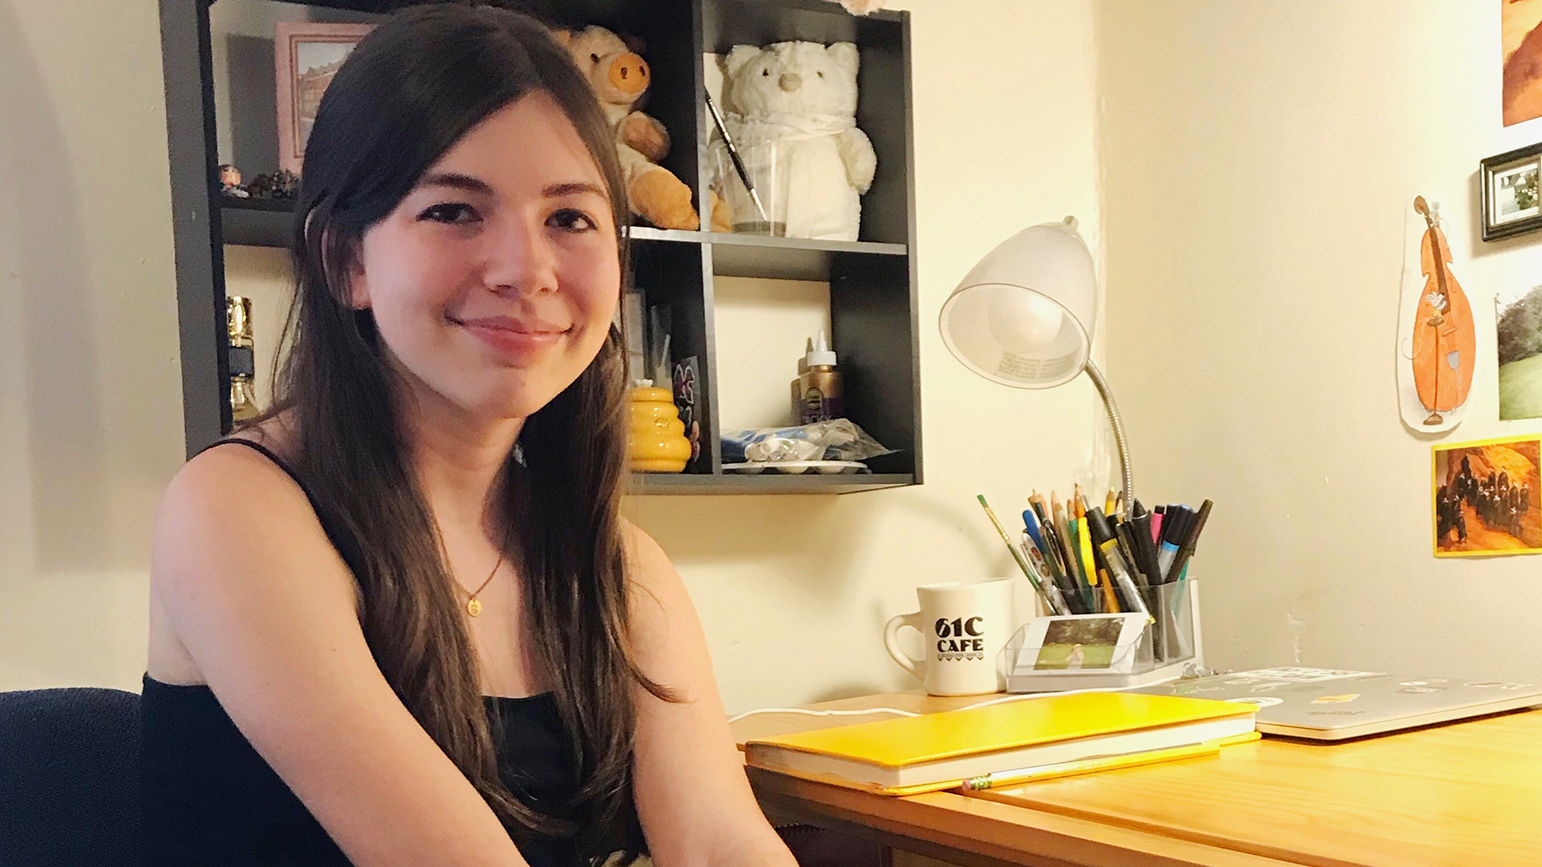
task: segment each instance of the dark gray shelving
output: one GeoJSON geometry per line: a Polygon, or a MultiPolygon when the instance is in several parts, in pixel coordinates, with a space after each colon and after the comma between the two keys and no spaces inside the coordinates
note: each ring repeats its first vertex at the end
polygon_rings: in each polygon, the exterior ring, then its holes
{"type": "MultiPolygon", "coordinates": [[[[909,13],[887,10],[858,18],[828,0],[520,0],[518,5],[552,23],[573,27],[596,24],[644,38],[655,84],[646,109],[668,127],[674,142],[663,164],[686,182],[700,202],[707,187],[707,145],[713,129],[704,107],[705,54],[724,54],[734,45],[793,40],[855,42],[860,54],[858,124],[871,138],[879,160],[873,186],[865,196],[859,241],[842,242],[630,227],[633,273],[649,304],[669,304],[676,330],[671,349],[675,361],[695,356],[701,374],[698,414],[703,444],[701,455],[680,475],[635,474],[632,491],[644,494],[848,493],[922,483],[909,13]],[[870,460],[871,475],[725,475],[720,464],[718,397],[718,375],[713,280],[716,275],[829,282],[832,338],[846,377],[847,415],[896,453],[870,460]]],[[[215,0],[160,0],[183,374],[186,447],[190,457],[230,428],[224,319],[224,245],[287,247],[292,231],[292,202],[229,198],[219,193],[209,6],[215,0]]],[[[409,0],[311,0],[308,6],[378,15],[408,4],[409,0]]],[[[230,108],[243,129],[261,129],[272,120],[230,108]]],[[[251,175],[277,166],[241,166],[251,175]]],[[[227,5],[255,0],[216,0],[227,5]]]]}
{"type": "Polygon", "coordinates": [[[826,494],[851,493],[912,485],[916,483],[912,474],[783,474],[765,473],[745,475],[730,473],[711,475],[682,474],[678,475],[635,473],[632,478],[632,493],[647,495],[777,494],[826,494]]]}

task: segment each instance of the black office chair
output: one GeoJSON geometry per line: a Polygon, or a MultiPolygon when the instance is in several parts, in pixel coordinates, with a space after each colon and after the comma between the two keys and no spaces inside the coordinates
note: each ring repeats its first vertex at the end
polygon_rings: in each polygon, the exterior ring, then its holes
{"type": "Polygon", "coordinates": [[[140,696],[135,693],[99,688],[62,688],[0,693],[0,865],[7,867],[142,867],[140,785],[140,696]]]}

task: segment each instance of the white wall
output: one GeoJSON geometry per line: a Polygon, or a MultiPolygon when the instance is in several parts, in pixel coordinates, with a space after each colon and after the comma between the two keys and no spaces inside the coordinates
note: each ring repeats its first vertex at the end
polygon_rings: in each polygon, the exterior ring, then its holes
{"type": "Polygon", "coordinates": [[[180,389],[159,32],[154,3],[20,1],[0,4],[0,689],[60,684],[100,683],[135,688],[143,668],[147,597],[146,567],[151,508],[183,456],[180,389]]]}
{"type": "Polygon", "coordinates": [[[1493,293],[1538,283],[1536,235],[1498,244],[1479,241],[1476,172],[1479,159],[1542,138],[1539,122],[1501,128],[1499,3],[1467,0],[1166,0],[1104,0],[1097,5],[1104,155],[1110,375],[1133,439],[1138,491],[1148,501],[1215,499],[1216,507],[1193,568],[1204,578],[1206,646],[1210,661],[1230,668],[1291,663],[1535,680],[1542,651],[1540,559],[1522,557],[1459,562],[1432,558],[1430,437],[1411,434],[1399,420],[1394,378],[1399,288],[1405,262],[1405,223],[1415,194],[1442,201],[1456,272],[1475,310],[1481,348],[1466,421],[1440,442],[1537,432],[1539,422],[1498,422],[1493,332],[1493,293]]]}
{"type": "MultiPolygon", "coordinates": [[[[1032,487],[1066,486],[1084,458],[1097,415],[1091,389],[1084,382],[1049,393],[1007,392],[972,376],[948,357],[935,333],[935,313],[959,277],[996,241],[1024,224],[1076,213],[1097,244],[1098,211],[1092,6],[1087,0],[909,0],[913,26],[920,262],[922,382],[927,483],[920,488],[846,496],[642,498],[627,508],[673,555],[703,616],[727,703],[733,711],[909,685],[881,648],[880,628],[889,615],[912,609],[916,583],[1010,574],[1011,563],[972,500],[983,492],[1007,512],[1032,487]]],[[[0,689],[91,683],[135,689],[143,666],[149,522],[155,498],[181,461],[180,391],[158,27],[154,3],[18,1],[0,7],[0,392],[0,689]]],[[[274,335],[285,262],[273,251],[227,248],[230,292],[256,295],[258,334],[274,335]]],[[[762,360],[792,376],[796,348],[762,360]]],[[[754,303],[753,287],[740,287],[739,297],[754,303]]],[[[799,331],[809,314],[792,311],[799,331]]]]}

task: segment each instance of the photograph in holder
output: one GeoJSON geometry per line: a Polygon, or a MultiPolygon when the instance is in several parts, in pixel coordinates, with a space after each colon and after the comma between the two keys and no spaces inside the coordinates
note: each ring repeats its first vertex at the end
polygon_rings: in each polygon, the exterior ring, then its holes
{"type": "Polygon", "coordinates": [[[1124,618],[1088,618],[1084,619],[1058,619],[1049,624],[1035,663],[1035,670],[1051,670],[1106,669],[1113,663],[1115,649],[1124,626],[1124,618]]]}
{"type": "Polygon", "coordinates": [[[1434,554],[1438,557],[1477,556],[1507,554],[1542,553],[1542,524],[1539,503],[1542,487],[1539,465],[1542,461],[1542,443],[1535,434],[1528,437],[1489,440],[1434,446],[1433,450],[1433,500],[1434,554]]]}

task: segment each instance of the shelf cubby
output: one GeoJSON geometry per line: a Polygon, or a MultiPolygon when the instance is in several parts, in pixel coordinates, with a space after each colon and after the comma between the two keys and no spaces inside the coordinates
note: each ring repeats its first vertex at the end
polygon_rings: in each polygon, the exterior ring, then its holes
{"type": "MultiPolygon", "coordinates": [[[[680,475],[634,474],[631,490],[643,494],[846,493],[922,483],[909,29],[909,13],[888,10],[857,18],[827,0],[524,0],[519,6],[551,23],[574,28],[595,24],[642,38],[655,83],[644,108],[668,128],[673,144],[662,164],[687,183],[698,203],[705,200],[711,121],[705,109],[705,57],[725,53],[734,45],[796,40],[855,42],[860,54],[858,124],[870,137],[879,161],[874,183],[864,198],[860,240],[848,242],[660,229],[642,225],[628,228],[635,284],[644,290],[647,304],[668,304],[673,311],[672,359],[696,357],[701,380],[697,405],[702,439],[701,455],[680,475]],[[829,284],[831,336],[845,377],[847,415],[894,452],[868,461],[871,473],[830,475],[735,474],[722,471],[720,408],[713,282],[715,276],[823,282],[829,284]]],[[[292,202],[233,198],[220,194],[215,178],[220,156],[215,111],[231,113],[233,131],[274,135],[271,103],[215,105],[209,0],[160,0],[166,85],[187,452],[191,456],[230,428],[224,324],[224,245],[288,247],[293,225],[292,202]]],[[[311,17],[381,15],[406,3],[399,0],[310,0],[311,17]]],[[[223,7],[251,4],[272,7],[290,0],[216,0],[223,7]]],[[[243,35],[246,60],[262,50],[243,35]]],[[[242,153],[277,153],[266,141],[242,153]]],[[[240,166],[250,176],[277,166],[240,166]]],[[[231,87],[229,101],[256,89],[231,87]]],[[[790,358],[766,359],[790,369],[790,358]]]]}

